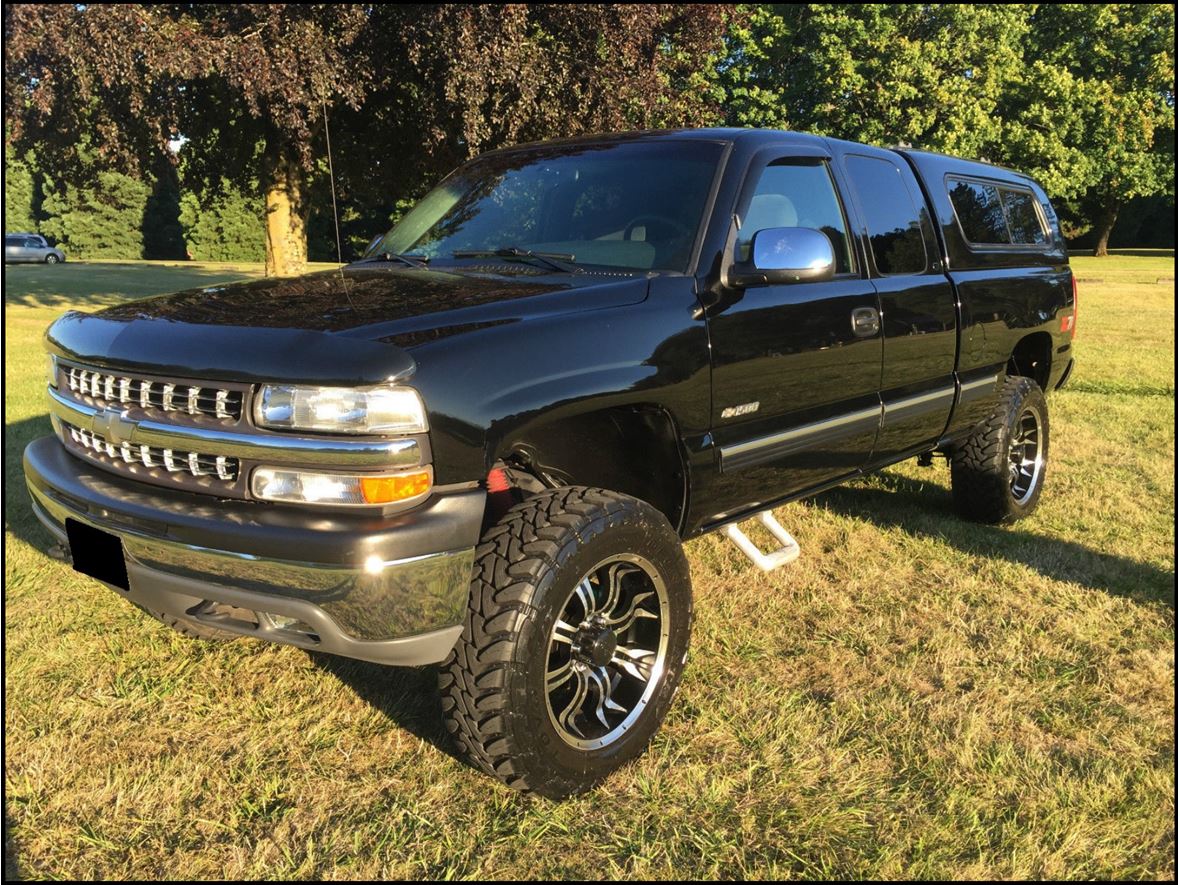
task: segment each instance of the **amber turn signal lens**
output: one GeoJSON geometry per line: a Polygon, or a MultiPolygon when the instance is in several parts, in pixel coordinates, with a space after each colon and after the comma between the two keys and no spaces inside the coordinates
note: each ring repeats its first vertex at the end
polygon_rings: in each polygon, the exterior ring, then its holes
{"type": "Polygon", "coordinates": [[[389,476],[360,477],[362,494],[367,504],[385,504],[416,497],[429,491],[431,487],[431,479],[429,471],[418,471],[389,476]]]}

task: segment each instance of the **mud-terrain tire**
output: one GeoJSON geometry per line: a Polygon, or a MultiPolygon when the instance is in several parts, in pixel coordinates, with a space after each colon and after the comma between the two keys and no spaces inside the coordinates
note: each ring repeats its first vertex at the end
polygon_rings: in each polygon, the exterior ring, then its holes
{"type": "Polygon", "coordinates": [[[995,411],[951,455],[952,495],[958,513],[971,521],[994,524],[1007,524],[1030,515],[1038,504],[1044,482],[1049,452],[1049,418],[1045,396],[1035,380],[1022,376],[1009,376],[999,394],[995,411]]]}
{"type": "Polygon", "coordinates": [[[605,490],[571,486],[542,492],[514,506],[485,533],[478,547],[464,634],[439,672],[442,704],[448,730],[469,762],[515,789],[557,799],[587,790],[642,751],[663,721],[680,679],[687,656],[692,615],[691,587],[688,564],[676,532],[661,513],[643,501],[605,490]]]}

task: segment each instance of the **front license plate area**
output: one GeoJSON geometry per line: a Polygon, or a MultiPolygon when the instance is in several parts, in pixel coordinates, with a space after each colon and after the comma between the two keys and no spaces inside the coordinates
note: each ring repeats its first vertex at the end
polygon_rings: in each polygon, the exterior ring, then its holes
{"type": "Polygon", "coordinates": [[[129,582],[121,539],[115,535],[97,529],[67,517],[65,524],[74,570],[125,590],[129,590],[129,582]]]}

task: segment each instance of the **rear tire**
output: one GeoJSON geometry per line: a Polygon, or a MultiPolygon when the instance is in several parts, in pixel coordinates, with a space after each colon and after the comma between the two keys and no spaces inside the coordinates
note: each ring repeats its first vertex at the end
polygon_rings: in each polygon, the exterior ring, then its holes
{"type": "Polygon", "coordinates": [[[439,673],[445,724],[469,762],[517,790],[559,798],[584,791],[642,752],[662,721],[675,693],[687,656],[692,610],[690,572],[679,538],[664,516],[644,501],[598,489],[567,487],[537,494],[512,508],[486,532],[478,547],[467,618],[461,638],[439,673]]]}
{"type": "Polygon", "coordinates": [[[1021,376],[1011,376],[1005,382],[992,415],[962,444],[951,454],[952,494],[957,511],[965,518],[981,523],[1007,524],[1030,515],[1036,508],[1043,487],[1049,452],[1049,416],[1044,393],[1034,380],[1021,376]]]}

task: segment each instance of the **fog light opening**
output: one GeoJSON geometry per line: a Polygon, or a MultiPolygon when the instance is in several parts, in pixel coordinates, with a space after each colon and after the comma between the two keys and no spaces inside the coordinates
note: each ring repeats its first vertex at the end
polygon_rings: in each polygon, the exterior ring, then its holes
{"type": "Polygon", "coordinates": [[[385,566],[385,562],[379,555],[373,554],[365,559],[363,567],[366,573],[372,575],[380,575],[384,570],[385,566]]]}

